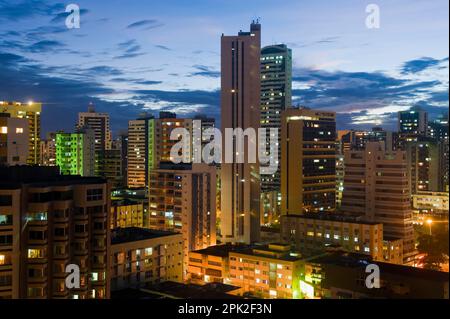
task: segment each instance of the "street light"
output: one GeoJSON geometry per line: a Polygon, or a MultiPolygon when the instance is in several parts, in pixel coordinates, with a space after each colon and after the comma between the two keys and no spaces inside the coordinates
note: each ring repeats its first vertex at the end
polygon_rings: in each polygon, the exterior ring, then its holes
{"type": "Polygon", "coordinates": [[[431,226],[433,222],[433,220],[431,219],[427,219],[427,221],[426,221],[429,226],[429,235],[431,236],[432,235],[431,226]]]}

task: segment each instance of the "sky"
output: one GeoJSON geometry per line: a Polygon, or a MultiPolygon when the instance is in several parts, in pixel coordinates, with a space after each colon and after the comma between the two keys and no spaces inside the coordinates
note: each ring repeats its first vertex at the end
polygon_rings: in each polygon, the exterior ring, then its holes
{"type": "Polygon", "coordinates": [[[329,1],[323,0],[175,0],[155,1],[129,0],[125,1],[111,0],[58,2],[46,0],[12,1],[0,0],[0,100],[25,102],[30,100],[43,102],[42,125],[43,133],[59,130],[73,131],[78,112],[86,110],[89,103],[93,103],[98,111],[110,113],[113,133],[126,130],[128,122],[144,111],[157,114],[161,110],[175,111],[180,117],[202,113],[220,119],[220,35],[235,35],[239,30],[248,31],[251,20],[259,18],[262,26],[262,46],[285,42],[293,51],[293,104],[337,112],[337,129],[368,129],[376,125],[395,131],[397,112],[417,106],[428,111],[432,119],[448,109],[449,67],[449,0],[374,0],[370,1],[354,0],[329,1]],[[73,2],[81,9],[80,28],[67,29],[65,7],[73,2]],[[366,28],[366,6],[371,3],[378,5],[380,21],[379,28],[366,28]]]}

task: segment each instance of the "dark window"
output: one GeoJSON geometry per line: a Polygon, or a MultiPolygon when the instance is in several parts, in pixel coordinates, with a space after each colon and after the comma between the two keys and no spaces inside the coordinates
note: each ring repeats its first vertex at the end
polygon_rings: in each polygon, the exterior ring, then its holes
{"type": "Polygon", "coordinates": [[[88,190],[87,191],[87,201],[91,201],[102,200],[103,198],[103,189],[90,189],[88,190]]]}
{"type": "Polygon", "coordinates": [[[12,195],[0,195],[0,206],[12,206],[12,195]]]}

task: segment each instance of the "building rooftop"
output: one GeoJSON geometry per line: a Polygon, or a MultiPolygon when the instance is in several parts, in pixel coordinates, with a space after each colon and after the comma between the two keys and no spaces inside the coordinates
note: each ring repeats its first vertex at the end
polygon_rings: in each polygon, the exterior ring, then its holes
{"type": "Polygon", "coordinates": [[[111,244],[120,244],[130,242],[145,240],[162,237],[175,235],[179,235],[179,233],[172,232],[168,231],[164,231],[148,229],[135,227],[128,227],[126,228],[117,228],[112,231],[111,236],[111,244]]]}
{"type": "Polygon", "coordinates": [[[36,166],[19,165],[15,166],[4,167],[0,166],[0,189],[15,189],[20,188],[22,184],[31,184],[35,187],[60,186],[79,184],[101,184],[106,183],[105,179],[98,177],[82,177],[78,175],[60,175],[58,167],[36,166]]]}
{"type": "Polygon", "coordinates": [[[201,254],[214,256],[221,257],[227,257],[229,254],[229,252],[242,252],[251,247],[250,245],[238,244],[234,244],[229,243],[225,244],[212,246],[202,249],[193,251],[193,252],[201,254]]]}
{"type": "Polygon", "coordinates": [[[211,283],[204,285],[186,284],[170,281],[158,283],[141,290],[162,297],[171,298],[194,299],[238,299],[243,298],[228,293],[242,288],[220,283],[211,283]]]}
{"type": "Polygon", "coordinates": [[[330,221],[343,222],[359,224],[372,225],[376,225],[381,223],[364,220],[363,218],[346,214],[340,213],[325,212],[321,213],[306,213],[302,215],[292,215],[286,216],[292,218],[300,218],[314,220],[319,220],[330,221]]]}
{"type": "Polygon", "coordinates": [[[414,267],[383,262],[373,261],[369,256],[351,253],[335,252],[322,255],[308,260],[311,262],[321,264],[330,264],[348,268],[366,267],[370,263],[379,265],[381,274],[391,274],[402,276],[408,276],[416,278],[420,278],[428,280],[445,282],[449,282],[449,273],[433,270],[418,268],[414,267]]]}

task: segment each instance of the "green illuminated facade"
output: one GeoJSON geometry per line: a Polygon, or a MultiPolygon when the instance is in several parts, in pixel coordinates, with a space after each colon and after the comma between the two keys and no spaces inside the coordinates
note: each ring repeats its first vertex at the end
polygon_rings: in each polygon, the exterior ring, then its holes
{"type": "Polygon", "coordinates": [[[69,175],[94,176],[94,165],[95,161],[94,154],[94,136],[90,130],[73,133],[56,133],[56,164],[59,168],[62,175],[69,175]]]}

